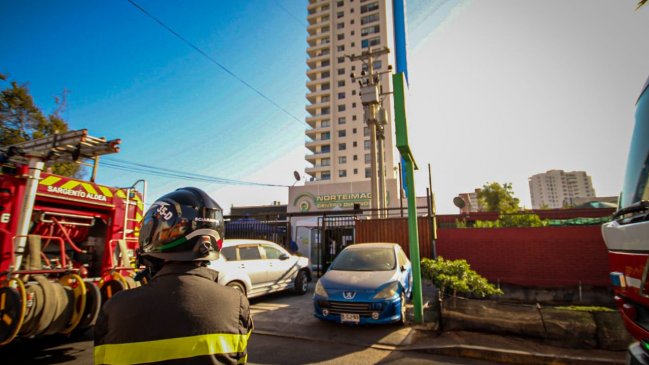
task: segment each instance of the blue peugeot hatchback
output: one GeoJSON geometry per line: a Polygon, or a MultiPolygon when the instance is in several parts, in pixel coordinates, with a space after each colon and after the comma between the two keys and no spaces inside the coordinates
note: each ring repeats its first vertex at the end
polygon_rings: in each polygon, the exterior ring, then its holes
{"type": "Polygon", "coordinates": [[[406,298],[409,298],[412,290],[412,271],[411,264],[406,254],[398,244],[392,243],[362,243],[348,246],[335,258],[325,274],[317,282],[313,299],[315,317],[324,320],[328,320],[343,323],[364,324],[399,323],[404,324],[406,319],[406,298]]]}

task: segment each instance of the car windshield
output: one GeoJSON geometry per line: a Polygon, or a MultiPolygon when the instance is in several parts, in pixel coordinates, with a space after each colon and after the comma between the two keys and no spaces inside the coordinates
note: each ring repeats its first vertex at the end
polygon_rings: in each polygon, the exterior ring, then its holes
{"type": "Polygon", "coordinates": [[[636,121],[628,157],[625,177],[620,208],[624,208],[641,201],[649,200],[649,78],[645,87],[637,103],[636,110],[636,121]]]}
{"type": "Polygon", "coordinates": [[[395,269],[396,261],[393,248],[369,247],[371,248],[349,248],[342,251],[335,259],[331,266],[331,270],[348,271],[388,271],[395,269]]]}

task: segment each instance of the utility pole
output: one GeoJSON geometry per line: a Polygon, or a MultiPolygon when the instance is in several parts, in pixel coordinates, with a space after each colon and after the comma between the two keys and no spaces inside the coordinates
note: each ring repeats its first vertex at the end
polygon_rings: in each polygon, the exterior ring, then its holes
{"type": "Polygon", "coordinates": [[[385,205],[385,172],[383,146],[384,134],[380,116],[381,92],[380,73],[375,73],[373,64],[376,57],[389,53],[389,48],[384,48],[372,50],[371,48],[358,55],[346,56],[352,61],[361,61],[363,65],[362,73],[358,78],[352,72],[351,79],[359,82],[361,100],[364,110],[365,121],[369,129],[370,137],[371,202],[371,218],[378,218],[380,213],[384,211],[385,205]]]}

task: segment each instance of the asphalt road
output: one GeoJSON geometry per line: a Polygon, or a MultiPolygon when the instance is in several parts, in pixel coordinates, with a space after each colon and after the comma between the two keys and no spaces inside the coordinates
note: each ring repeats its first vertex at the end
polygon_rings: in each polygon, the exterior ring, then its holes
{"type": "MultiPolygon", "coordinates": [[[[387,325],[383,326],[363,326],[343,325],[317,320],[312,314],[312,291],[314,286],[311,282],[308,294],[298,295],[288,292],[274,294],[251,300],[251,307],[255,328],[248,347],[250,364],[392,364],[489,364],[473,360],[441,357],[414,351],[399,351],[408,347],[416,345],[426,335],[425,331],[417,330],[412,326],[387,325]]],[[[92,331],[71,337],[53,336],[44,338],[18,340],[0,349],[0,362],[4,365],[35,365],[56,364],[85,365],[92,364],[92,331]]]]}

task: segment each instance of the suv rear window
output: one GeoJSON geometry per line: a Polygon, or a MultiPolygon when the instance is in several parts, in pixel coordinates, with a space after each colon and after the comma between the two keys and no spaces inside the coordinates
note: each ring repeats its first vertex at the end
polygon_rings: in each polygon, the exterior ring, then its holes
{"type": "Polygon", "coordinates": [[[258,246],[242,246],[244,247],[239,247],[239,256],[240,260],[256,260],[261,259],[261,256],[259,251],[258,246]]]}

